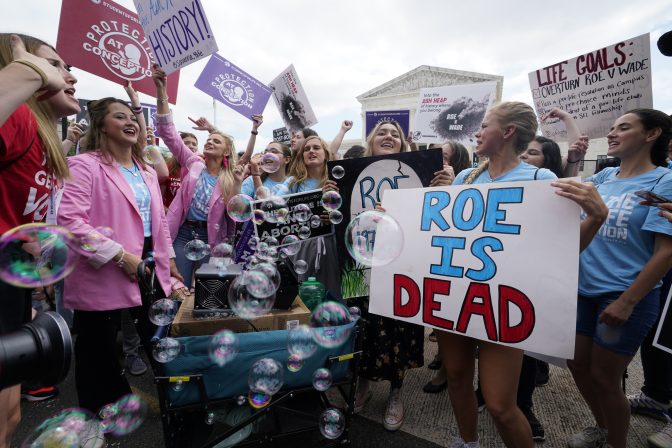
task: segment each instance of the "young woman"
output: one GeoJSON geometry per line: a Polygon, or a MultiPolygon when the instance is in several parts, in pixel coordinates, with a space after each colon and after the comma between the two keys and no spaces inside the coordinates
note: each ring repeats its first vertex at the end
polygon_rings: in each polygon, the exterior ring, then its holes
{"type": "MultiPolygon", "coordinates": [[[[70,68],[61,58],[52,46],[31,36],[0,33],[0,140],[0,201],[3,205],[3,211],[0,215],[0,235],[21,224],[44,221],[53,184],[62,182],[69,174],[56,126],[60,118],[78,113],[79,105],[75,95],[75,84],[77,80],[70,72],[70,68]]],[[[31,320],[31,290],[18,288],[0,281],[0,334],[12,333],[31,320]]],[[[16,385],[0,390],[0,448],[10,447],[13,432],[20,420],[20,386],[16,385]]]]}
{"type": "Polygon", "coordinates": [[[630,412],[629,404],[621,388],[621,377],[658,315],[661,280],[672,266],[672,228],[655,207],[642,205],[634,192],[648,190],[665,197],[672,197],[672,173],[665,167],[668,145],[672,132],[672,119],[660,111],[649,109],[635,109],[617,118],[608,135],[608,155],[621,159],[621,167],[607,168],[591,177],[609,210],[609,217],[591,244],[581,255],[577,317],[577,332],[575,358],[568,363],[578,388],[591,410],[597,425],[571,437],[568,445],[572,447],[602,446],[605,440],[611,447],[622,448],[626,446],[630,412]]]}
{"type": "MultiPolygon", "coordinates": [[[[517,388],[523,357],[523,351],[512,347],[502,346],[447,332],[436,332],[447,375],[448,389],[460,436],[452,442],[451,447],[479,447],[477,429],[477,401],[472,388],[476,347],[479,348],[479,370],[481,387],[489,412],[493,417],[501,437],[507,447],[533,447],[530,425],[516,403],[517,388]]],[[[477,168],[464,170],[456,177],[454,185],[544,179],[556,179],[555,175],[547,169],[539,169],[521,161],[519,157],[536,133],[537,123],[535,113],[526,103],[506,102],[493,107],[486,113],[480,129],[475,135],[477,143],[476,154],[489,159],[477,168]]],[[[606,213],[594,188],[589,185],[574,181],[557,181],[556,185],[561,188],[559,194],[574,200],[582,206],[588,215],[582,224],[581,247],[585,247],[592,236],[598,229],[606,213]]]]}
{"type": "MultiPolygon", "coordinates": [[[[423,327],[368,313],[368,296],[364,300],[353,302],[362,310],[361,321],[364,326],[363,337],[363,356],[360,362],[359,382],[355,398],[355,412],[361,411],[370,397],[369,381],[390,381],[390,391],[383,421],[385,429],[396,431],[402,426],[404,419],[404,408],[401,391],[406,371],[423,365],[424,331],[423,327]]],[[[374,127],[366,141],[365,156],[376,156],[409,151],[401,128],[397,122],[383,122],[374,127]]],[[[436,172],[431,184],[432,186],[451,185],[454,175],[451,166],[444,165],[442,169],[436,172]]]]}
{"type": "Polygon", "coordinates": [[[121,311],[127,308],[137,322],[136,327],[147,352],[151,354],[149,344],[154,328],[147,316],[147,304],[143,304],[138,279],[138,266],[151,250],[155,253],[155,270],[159,287],[167,294],[171,294],[172,286],[171,273],[179,278],[174,262],[171,242],[164,213],[158,180],[155,171],[144,163],[142,156],[142,145],[138,143],[139,129],[136,114],[123,100],[106,98],[89,103],[90,127],[85,152],[69,159],[71,178],[66,184],[58,211],[58,224],[68,228],[80,240],[96,232],[98,226],[110,227],[114,232],[114,240],[98,234],[102,242],[95,252],[87,253],[78,263],[72,275],[65,279],[64,292],[64,305],[75,310],[74,317],[78,330],[75,352],[76,365],[75,378],[80,407],[96,412],[102,407],[131,392],[117,359],[116,340],[120,325],[121,311]]]}
{"type": "MultiPolygon", "coordinates": [[[[167,159],[166,164],[168,168],[168,176],[161,185],[163,197],[164,206],[167,210],[175,197],[180,186],[183,173],[182,167],[174,156],[167,159]]],[[[198,142],[197,138],[193,133],[187,132],[179,132],[180,137],[185,146],[195,154],[198,154],[198,142]]]]}
{"type": "Polygon", "coordinates": [[[169,108],[166,88],[167,77],[161,69],[155,66],[153,77],[157,90],[157,129],[162,138],[180,165],[184,168],[180,187],[167,212],[167,220],[175,252],[178,269],[189,285],[195,269],[200,260],[194,261],[187,258],[185,252],[185,244],[197,238],[213,247],[231,237],[234,231],[234,223],[226,212],[227,201],[239,192],[245,173],[244,167],[236,163],[236,154],[232,138],[218,131],[214,131],[209,135],[204,148],[204,159],[193,153],[183,142],[175,128],[169,108]]]}
{"type": "Polygon", "coordinates": [[[263,154],[273,154],[279,159],[280,163],[279,168],[274,172],[270,173],[263,171],[261,166],[262,162],[262,156],[253,157],[250,162],[250,176],[243,181],[240,192],[256,199],[257,189],[262,186],[268,188],[271,194],[285,195],[287,191],[287,185],[291,179],[288,177],[287,168],[291,160],[291,151],[286,145],[276,142],[270,142],[266,148],[263,154]]]}

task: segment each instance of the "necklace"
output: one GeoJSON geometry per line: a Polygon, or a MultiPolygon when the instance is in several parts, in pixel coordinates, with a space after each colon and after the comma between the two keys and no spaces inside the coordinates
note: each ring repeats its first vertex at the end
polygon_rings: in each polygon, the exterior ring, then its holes
{"type": "Polygon", "coordinates": [[[135,177],[138,177],[140,173],[139,174],[139,170],[135,164],[133,164],[133,168],[131,169],[127,168],[124,166],[120,164],[119,166],[126,171],[135,177]]]}

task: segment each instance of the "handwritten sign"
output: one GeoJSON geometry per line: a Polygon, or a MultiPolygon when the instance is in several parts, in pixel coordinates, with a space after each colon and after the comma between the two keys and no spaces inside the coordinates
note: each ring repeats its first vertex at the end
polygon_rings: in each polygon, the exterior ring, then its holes
{"type": "Polygon", "coordinates": [[[229,61],[216,54],[211,57],[195,84],[197,88],[249,119],[252,120],[252,115],[262,115],[272,92],[271,89],[229,61]]]}
{"type": "Polygon", "coordinates": [[[140,23],[144,30],[150,47],[158,64],[168,74],[216,52],[218,48],[200,0],[134,0],[140,23]]]}
{"type": "Polygon", "coordinates": [[[486,111],[495,99],[497,83],[493,82],[478,83],[422,89],[421,91],[414,121],[414,128],[411,135],[414,142],[431,143],[443,143],[449,140],[460,142],[464,144],[474,144],[473,136],[480,126],[486,111]]]}
{"type": "MultiPolygon", "coordinates": [[[[151,68],[155,61],[151,46],[147,39],[135,13],[111,1],[98,2],[74,0],[63,0],[56,49],[66,62],[78,68],[124,86],[127,81],[132,81],[134,90],[156,97],[156,88],[151,77],[152,73],[151,68]]],[[[171,103],[176,103],[179,77],[179,72],[175,72],[168,77],[168,96],[171,103]]]]}
{"type": "MultiPolygon", "coordinates": [[[[369,310],[373,313],[499,344],[508,345],[542,354],[572,359],[574,352],[579,251],[579,206],[557,195],[548,180],[387,191],[382,203],[388,214],[397,220],[403,232],[404,245],[398,258],[383,266],[373,266],[371,274],[371,298],[369,310]]],[[[375,235],[374,257],[378,247],[394,244],[396,235],[383,229],[375,235]]]]}
{"type": "MultiPolygon", "coordinates": [[[[648,33],[582,55],[529,73],[529,80],[537,116],[542,116],[556,106],[573,116],[582,132],[592,138],[600,138],[606,136],[615,119],[632,108],[653,108],[651,78],[650,38],[648,33]]],[[[559,141],[567,141],[567,136],[564,124],[558,120],[542,123],[541,128],[544,136],[559,141]]]]}
{"type": "Polygon", "coordinates": [[[291,131],[296,131],[309,126],[316,124],[317,120],[296,72],[293,65],[291,65],[279,75],[269,84],[273,92],[273,97],[276,104],[287,129],[291,131]]]}

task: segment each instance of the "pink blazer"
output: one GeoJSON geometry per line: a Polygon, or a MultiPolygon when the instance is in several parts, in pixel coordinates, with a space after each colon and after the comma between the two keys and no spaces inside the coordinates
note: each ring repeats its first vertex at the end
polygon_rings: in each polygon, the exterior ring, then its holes
{"type": "MultiPolygon", "coordinates": [[[[166,216],[171,237],[175,241],[179,228],[186,219],[191,202],[195,192],[198,179],[205,166],[203,159],[198,155],[193,153],[183,142],[175,128],[171,114],[161,115],[157,113],[155,123],[159,134],[178,162],[182,166],[181,175],[181,185],[168,209],[166,216]]],[[[236,225],[226,212],[226,198],[223,198],[219,182],[217,182],[210,197],[207,224],[208,242],[213,247],[221,242],[227,237],[232,237],[236,225]]]]}
{"type": "MultiPolygon", "coordinates": [[[[112,228],[114,232],[112,239],[105,238],[96,252],[84,252],[75,269],[65,280],[64,291],[64,303],[66,307],[86,311],[100,311],[126,308],[142,305],[138,284],[131,281],[125,273],[112,259],[123,247],[126,251],[141,257],[144,243],[144,234],[142,222],[133,191],[114,161],[110,164],[106,163],[98,153],[86,153],[68,159],[71,177],[66,183],[58,211],[57,223],[69,229],[79,240],[97,227],[104,226],[112,228]]],[[[174,254],[166,220],[159,185],[155,171],[149,166],[146,171],[141,170],[141,174],[151,194],[151,226],[153,246],[155,254],[157,280],[167,295],[171,292],[169,260],[174,254]]]]}

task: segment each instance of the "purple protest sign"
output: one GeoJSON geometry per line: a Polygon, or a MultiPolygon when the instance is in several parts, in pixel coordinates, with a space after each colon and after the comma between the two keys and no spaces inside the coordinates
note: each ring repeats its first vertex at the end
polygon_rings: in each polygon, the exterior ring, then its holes
{"type": "Polygon", "coordinates": [[[208,62],[194,85],[210,96],[228,106],[250,120],[252,115],[262,115],[272,92],[271,89],[235,65],[219,55],[214,54],[208,62]]]}
{"type": "Polygon", "coordinates": [[[379,122],[385,122],[396,121],[401,127],[404,133],[404,137],[408,135],[409,129],[409,120],[410,110],[389,110],[387,111],[367,111],[365,117],[365,135],[367,136],[379,122]]]}

